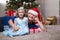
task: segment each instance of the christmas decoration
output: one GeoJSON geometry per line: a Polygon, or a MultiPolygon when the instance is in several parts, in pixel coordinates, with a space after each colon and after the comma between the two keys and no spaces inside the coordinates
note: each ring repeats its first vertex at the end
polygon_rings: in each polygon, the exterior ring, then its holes
{"type": "Polygon", "coordinates": [[[41,32],[40,31],[39,32],[37,28],[31,28],[30,30],[29,28],[30,34],[33,34],[41,32]]]}
{"type": "Polygon", "coordinates": [[[5,2],[7,3],[6,6],[6,10],[10,9],[17,10],[20,6],[24,6],[24,8],[29,9],[33,7],[33,8],[36,7],[37,8],[38,7],[38,3],[34,2],[37,0],[10,0],[5,2]]]}
{"type": "Polygon", "coordinates": [[[47,18],[46,23],[48,25],[56,25],[57,24],[57,20],[56,16],[51,16],[47,18]]]}
{"type": "Polygon", "coordinates": [[[14,16],[15,11],[13,10],[7,10],[6,12],[6,16],[10,16],[10,17],[14,16]]]}

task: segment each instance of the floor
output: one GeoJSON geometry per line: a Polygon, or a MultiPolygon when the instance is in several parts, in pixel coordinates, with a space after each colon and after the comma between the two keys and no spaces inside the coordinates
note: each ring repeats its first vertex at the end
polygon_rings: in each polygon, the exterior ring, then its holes
{"type": "Polygon", "coordinates": [[[34,34],[31,34],[23,36],[11,37],[13,38],[9,37],[5,37],[1,32],[0,35],[0,40],[60,40],[60,25],[46,25],[47,29],[47,32],[42,32],[34,34]]]}

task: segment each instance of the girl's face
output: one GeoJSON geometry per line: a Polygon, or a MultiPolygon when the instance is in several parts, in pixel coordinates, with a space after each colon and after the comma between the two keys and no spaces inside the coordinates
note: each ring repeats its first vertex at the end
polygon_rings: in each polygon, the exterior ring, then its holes
{"type": "Polygon", "coordinates": [[[30,21],[34,21],[36,16],[32,15],[33,14],[28,13],[28,18],[30,21]]]}
{"type": "Polygon", "coordinates": [[[24,11],[22,10],[18,10],[18,16],[21,18],[23,18],[24,14],[24,11]]]}

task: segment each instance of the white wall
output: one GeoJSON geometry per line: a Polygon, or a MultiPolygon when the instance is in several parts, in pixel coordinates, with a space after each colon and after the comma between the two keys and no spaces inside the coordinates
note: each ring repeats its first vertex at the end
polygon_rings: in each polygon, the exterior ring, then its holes
{"type": "Polygon", "coordinates": [[[40,1],[41,8],[40,8],[43,16],[44,16],[45,19],[50,16],[56,16],[57,18],[57,22],[59,25],[59,18],[60,20],[59,13],[59,0],[37,0],[40,1]]]}
{"type": "Polygon", "coordinates": [[[0,17],[5,15],[5,10],[6,6],[5,8],[6,4],[6,0],[0,0],[0,17]]]}
{"type": "Polygon", "coordinates": [[[59,15],[59,0],[40,0],[41,9],[42,15],[43,13],[45,17],[51,16],[55,16],[58,17],[59,15]]]}

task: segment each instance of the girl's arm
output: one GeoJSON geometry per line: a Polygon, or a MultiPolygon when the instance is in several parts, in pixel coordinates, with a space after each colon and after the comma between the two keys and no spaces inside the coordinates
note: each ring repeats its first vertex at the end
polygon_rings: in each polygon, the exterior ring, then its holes
{"type": "Polygon", "coordinates": [[[15,30],[13,31],[17,31],[19,28],[16,26],[15,25],[12,20],[11,18],[8,22],[10,26],[15,30]]]}
{"type": "Polygon", "coordinates": [[[38,22],[38,23],[42,31],[46,32],[46,28],[43,26],[42,22],[39,21],[38,17],[34,19],[38,22]]]}

